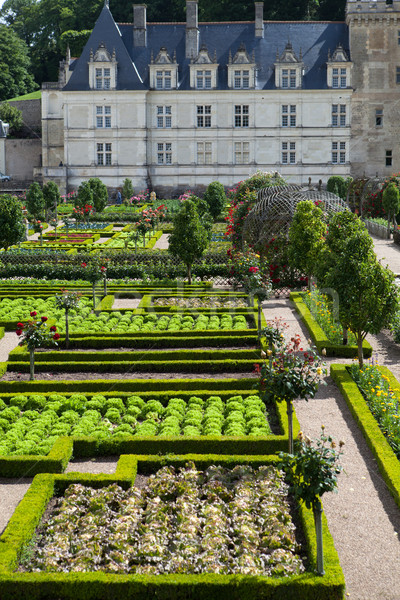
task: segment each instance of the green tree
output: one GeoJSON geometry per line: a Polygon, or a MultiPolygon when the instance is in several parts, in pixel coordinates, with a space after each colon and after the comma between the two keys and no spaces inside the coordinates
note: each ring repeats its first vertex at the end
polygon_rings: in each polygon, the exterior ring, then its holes
{"type": "Polygon", "coordinates": [[[103,211],[106,206],[108,202],[108,191],[106,186],[102,182],[99,178],[91,178],[88,182],[93,194],[93,205],[95,212],[99,213],[103,211]]]}
{"type": "Polygon", "coordinates": [[[340,176],[331,176],[327,182],[327,191],[334,193],[344,200],[346,200],[348,187],[351,180],[351,178],[346,179],[340,176]]]}
{"type": "Polygon", "coordinates": [[[26,45],[11,28],[0,22],[0,101],[2,101],[28,93],[32,91],[37,87],[32,76],[30,61],[28,55],[28,50],[26,45]]]}
{"type": "Polygon", "coordinates": [[[122,196],[124,201],[128,201],[134,194],[134,190],[132,182],[132,180],[128,178],[127,178],[123,181],[122,192],[122,196]]]}
{"type": "Polygon", "coordinates": [[[323,219],[323,211],[311,201],[303,201],[298,203],[289,231],[289,244],[288,255],[290,264],[304,274],[308,276],[309,284],[312,276],[314,274],[316,265],[324,243],[324,236],[326,232],[326,225],[323,219]]]}
{"type": "Polygon", "coordinates": [[[22,111],[5,101],[0,104],[0,119],[4,122],[9,124],[10,128],[9,132],[11,136],[19,131],[20,131],[23,125],[22,111]]]}
{"type": "Polygon", "coordinates": [[[26,194],[26,206],[29,214],[37,220],[42,219],[44,215],[45,207],[45,203],[43,194],[42,190],[40,186],[37,182],[33,182],[30,186],[26,194]]]}
{"type": "Polygon", "coordinates": [[[395,183],[392,182],[384,189],[382,197],[382,201],[383,207],[387,215],[388,223],[388,237],[390,240],[390,222],[392,219],[395,229],[397,229],[396,216],[400,209],[400,193],[398,188],[395,183]]]}
{"type": "Polygon", "coordinates": [[[194,260],[199,259],[207,248],[208,242],[208,238],[206,229],[202,224],[194,202],[191,200],[186,200],[182,208],[174,219],[174,225],[172,233],[169,237],[169,245],[168,249],[170,253],[179,258],[185,263],[187,269],[188,283],[192,284],[192,278],[191,271],[194,260]]]}
{"type": "Polygon", "coordinates": [[[68,47],[70,48],[71,56],[78,57],[81,55],[82,51],[88,40],[92,31],[91,29],[86,29],[81,31],[72,30],[68,30],[63,32],[60,37],[60,48],[62,53],[65,54],[68,47]]]}
{"type": "Polygon", "coordinates": [[[46,214],[46,219],[47,219],[49,212],[55,212],[58,205],[61,201],[61,198],[58,186],[54,181],[49,181],[44,184],[42,189],[43,195],[46,214]]]}
{"type": "Polygon", "coordinates": [[[6,250],[11,246],[23,240],[25,235],[24,219],[20,202],[16,197],[6,194],[0,196],[0,247],[6,250]]]}
{"type": "Polygon", "coordinates": [[[94,206],[93,191],[91,185],[87,182],[82,182],[79,187],[77,195],[74,200],[75,207],[78,208],[82,208],[82,209],[86,206],[94,206]]]}
{"type": "Polygon", "coordinates": [[[201,223],[207,232],[208,240],[210,243],[212,236],[213,218],[209,211],[209,205],[205,200],[198,197],[194,195],[189,196],[189,200],[193,201],[200,218],[201,223]]]}
{"type": "Polygon", "coordinates": [[[221,213],[224,209],[226,205],[227,201],[224,186],[220,182],[216,181],[209,184],[204,195],[204,199],[208,205],[208,209],[213,218],[216,219],[221,213]]]}
{"type": "Polygon", "coordinates": [[[352,330],[357,340],[359,366],[363,367],[363,352],[362,343],[368,333],[377,334],[385,327],[389,326],[399,307],[398,290],[393,272],[381,265],[374,254],[372,241],[366,231],[358,231],[344,240],[341,250],[337,252],[325,277],[325,284],[337,291],[339,302],[339,316],[342,323],[352,330]]]}

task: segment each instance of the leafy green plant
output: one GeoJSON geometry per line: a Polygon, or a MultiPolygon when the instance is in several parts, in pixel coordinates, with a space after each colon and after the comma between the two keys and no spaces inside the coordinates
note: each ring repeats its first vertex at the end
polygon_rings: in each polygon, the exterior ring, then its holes
{"type": "Polygon", "coordinates": [[[30,186],[26,194],[26,207],[30,215],[36,220],[43,220],[45,208],[45,203],[42,190],[37,182],[33,182],[30,186]]]}
{"type": "Polygon", "coordinates": [[[308,277],[309,285],[311,281],[311,277],[315,272],[315,267],[324,242],[324,238],[326,231],[326,225],[324,221],[322,210],[311,201],[303,201],[298,203],[289,230],[289,241],[288,256],[290,264],[308,277]]]}
{"type": "Polygon", "coordinates": [[[390,222],[392,221],[396,231],[397,227],[396,216],[400,209],[400,192],[397,186],[394,182],[390,182],[384,190],[382,194],[382,204],[385,211],[387,215],[387,225],[388,237],[390,240],[390,222]]]}
{"type": "MultiPolygon", "coordinates": [[[[19,344],[21,346],[26,345],[29,351],[30,359],[30,380],[34,380],[34,371],[35,349],[47,346],[52,343],[57,345],[57,341],[60,337],[59,333],[55,333],[57,329],[54,325],[48,328],[47,327],[48,316],[42,316],[39,320],[30,320],[24,323],[20,322],[17,325],[16,334],[22,338],[19,344]]],[[[30,316],[34,319],[37,315],[36,311],[31,311],[30,316]]]]}
{"type": "Polygon", "coordinates": [[[0,247],[6,250],[11,246],[23,240],[25,235],[24,219],[20,203],[18,199],[10,195],[2,194],[0,197],[0,247]]]}
{"type": "Polygon", "coordinates": [[[214,219],[218,217],[224,209],[226,205],[227,200],[224,187],[219,181],[214,181],[209,184],[204,194],[204,199],[208,205],[208,209],[210,213],[214,219]]]}
{"type": "Polygon", "coordinates": [[[319,575],[324,575],[323,541],[322,534],[322,507],[320,499],[325,492],[334,491],[337,487],[337,479],[342,469],[338,462],[342,453],[343,441],[339,442],[339,451],[335,451],[336,445],[332,437],[326,435],[322,425],[322,433],[313,446],[311,439],[300,432],[296,445],[296,454],[280,453],[283,468],[286,474],[286,478],[290,485],[290,491],[296,500],[304,502],[307,507],[313,510],[317,544],[317,571],[319,575]]]}

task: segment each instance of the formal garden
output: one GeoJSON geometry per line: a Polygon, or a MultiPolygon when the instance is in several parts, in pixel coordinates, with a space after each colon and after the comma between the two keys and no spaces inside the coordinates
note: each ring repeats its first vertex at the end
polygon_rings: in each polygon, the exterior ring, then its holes
{"type": "Polygon", "coordinates": [[[385,236],[397,235],[396,215],[400,209],[398,178],[372,185],[332,178],[326,192],[289,185],[278,174],[257,173],[228,192],[213,181],[201,199],[189,191],[177,199],[159,200],[147,190],[134,193],[130,180],[125,180],[118,205],[108,204],[107,188],[98,180],[91,180],[63,199],[54,183],[34,184],[21,197],[0,196],[0,345],[7,351],[0,365],[0,483],[32,481],[0,537],[0,595],[2,599],[182,599],[196,598],[334,600],[367,597],[353,589],[334,522],[324,514],[325,493],[340,490],[350,456],[351,443],[335,436],[321,419],[324,409],[320,394],[326,384],[335,390],[373,455],[377,472],[397,512],[400,505],[400,387],[395,373],[374,361],[374,337],[384,331],[394,345],[400,340],[400,307],[396,274],[377,260],[365,220],[376,226],[383,213],[385,236]],[[317,436],[307,436],[298,414],[308,402],[317,436]]]}

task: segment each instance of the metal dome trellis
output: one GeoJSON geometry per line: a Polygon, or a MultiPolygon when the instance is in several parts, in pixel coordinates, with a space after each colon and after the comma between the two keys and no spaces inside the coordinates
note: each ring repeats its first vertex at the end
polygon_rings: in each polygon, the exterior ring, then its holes
{"type": "Polygon", "coordinates": [[[326,191],[308,190],[304,191],[298,186],[293,184],[286,186],[279,186],[260,190],[259,199],[247,216],[243,228],[242,241],[256,248],[262,247],[263,243],[268,242],[274,238],[287,238],[289,228],[298,203],[307,200],[321,203],[320,207],[325,212],[338,212],[349,209],[347,203],[334,194],[326,191]]]}
{"type": "Polygon", "coordinates": [[[386,179],[377,177],[374,178],[362,177],[351,181],[348,188],[347,197],[347,201],[352,208],[357,209],[361,218],[364,216],[365,209],[368,203],[369,198],[373,195],[379,193],[382,189],[386,179]]]}

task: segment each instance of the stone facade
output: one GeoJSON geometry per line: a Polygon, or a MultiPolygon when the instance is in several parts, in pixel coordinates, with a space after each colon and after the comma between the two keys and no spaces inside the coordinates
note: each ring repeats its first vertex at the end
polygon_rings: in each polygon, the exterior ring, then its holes
{"type": "Polygon", "coordinates": [[[400,169],[395,143],[399,126],[397,97],[400,62],[400,26],[396,21],[400,13],[400,0],[388,5],[385,1],[347,0],[347,23],[284,23],[262,22],[262,2],[255,2],[255,23],[203,24],[197,22],[197,0],[187,0],[187,24],[147,24],[145,5],[134,6],[134,25],[116,25],[106,3],[80,59],[67,58],[62,64],[58,83],[44,84],[42,91],[43,179],[55,179],[65,191],[77,188],[83,180],[97,176],[111,189],[120,186],[127,176],[137,190],[149,187],[166,196],[184,189],[202,190],[214,179],[228,187],[258,170],[278,171],[290,182],[326,181],[331,175],[387,174],[387,151],[392,150],[392,170],[400,169]],[[383,124],[376,125],[377,110],[383,110],[383,124]]]}

